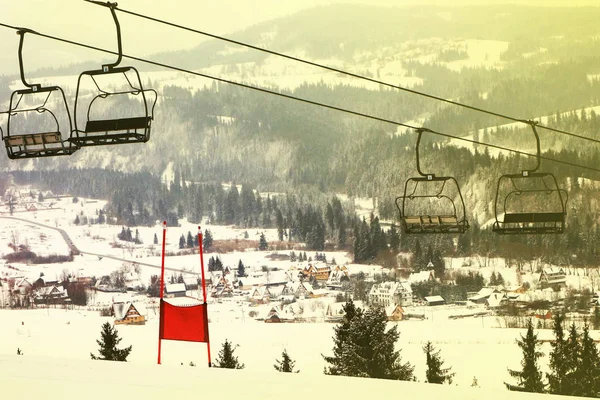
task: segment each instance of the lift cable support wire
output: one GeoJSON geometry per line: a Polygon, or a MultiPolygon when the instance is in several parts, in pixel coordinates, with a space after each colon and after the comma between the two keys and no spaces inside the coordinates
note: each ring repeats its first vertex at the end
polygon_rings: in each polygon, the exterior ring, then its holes
{"type": "MultiPolygon", "coordinates": [[[[128,58],[132,60],[197,76],[240,87],[305,103],[373,120],[403,127],[417,131],[424,131],[437,135],[469,143],[497,149],[503,151],[522,155],[530,157],[538,157],[538,155],[522,151],[469,139],[449,134],[388,119],[319,102],[243,83],[221,78],[150,60],[122,53],[122,57],[128,58]]],[[[49,39],[118,56],[119,53],[90,45],[37,32],[31,34],[33,34],[49,39]]],[[[592,167],[544,156],[539,156],[540,159],[596,172],[600,172],[600,168],[592,167]]],[[[21,28],[5,24],[0,22],[0,26],[15,30],[20,30],[21,28]]]]}
{"type": "MultiPolygon", "coordinates": [[[[423,92],[393,84],[383,81],[353,73],[336,68],[303,59],[263,48],[257,46],[199,30],[178,24],[116,7],[114,8],[120,12],[155,22],[202,35],[262,52],[327,70],[374,83],[391,88],[403,91],[464,108],[524,124],[528,126],[531,122],[527,119],[518,118],[444,98],[423,92]]],[[[538,123],[536,127],[543,129],[599,144],[600,140],[580,135],[560,129],[542,125],[538,123]]],[[[93,0],[83,0],[94,4],[108,7],[108,3],[104,3],[93,0]]]]}

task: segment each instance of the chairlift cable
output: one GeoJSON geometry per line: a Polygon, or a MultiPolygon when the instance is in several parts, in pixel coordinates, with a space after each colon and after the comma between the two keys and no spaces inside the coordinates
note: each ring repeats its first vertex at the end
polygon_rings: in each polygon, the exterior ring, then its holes
{"type": "MultiPolygon", "coordinates": [[[[327,70],[374,83],[391,88],[403,91],[453,105],[520,123],[529,124],[528,119],[518,118],[456,101],[451,100],[430,94],[361,75],[346,71],[333,67],[321,64],[260,47],[250,44],[203,31],[128,10],[123,9],[116,6],[115,10],[141,18],[145,19],[202,35],[255,50],[309,65],[327,70]]],[[[600,140],[580,135],[560,129],[538,124],[537,127],[543,129],[599,144],[600,140]]],[[[108,3],[104,3],[92,0],[83,0],[98,5],[108,7],[108,3]]]]}
{"type": "MultiPolygon", "coordinates": [[[[530,157],[538,157],[538,155],[497,145],[486,143],[449,134],[388,119],[315,101],[267,89],[206,74],[189,70],[175,66],[130,55],[126,54],[122,54],[122,56],[133,60],[197,76],[240,87],[305,103],[373,120],[403,127],[417,131],[421,130],[425,130],[430,133],[441,136],[469,143],[488,147],[503,151],[522,155],[530,157]]],[[[120,54],[117,52],[78,42],[34,31],[30,33],[45,38],[89,49],[114,55],[120,54]]],[[[596,172],[600,172],[600,168],[596,168],[540,155],[540,159],[596,172]]],[[[0,26],[15,30],[21,30],[24,29],[6,24],[0,22],[0,26]]],[[[530,124],[529,120],[522,122],[530,124]]]]}

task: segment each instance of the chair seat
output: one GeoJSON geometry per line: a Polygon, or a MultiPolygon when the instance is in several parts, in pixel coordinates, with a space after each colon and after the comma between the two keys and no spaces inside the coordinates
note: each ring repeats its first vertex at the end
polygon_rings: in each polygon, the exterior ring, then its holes
{"type": "Polygon", "coordinates": [[[92,133],[121,131],[138,130],[138,129],[142,130],[148,128],[152,117],[135,117],[133,118],[102,120],[88,121],[85,129],[85,133],[92,133]]]}
{"type": "Polygon", "coordinates": [[[560,223],[564,222],[565,217],[564,213],[559,212],[557,213],[513,213],[505,214],[503,221],[505,223],[534,223],[555,222],[560,223]]]}
{"type": "Polygon", "coordinates": [[[20,135],[12,135],[5,138],[6,144],[9,146],[28,146],[50,144],[61,143],[61,137],[60,133],[54,132],[49,132],[47,133],[26,134],[20,135]]]}

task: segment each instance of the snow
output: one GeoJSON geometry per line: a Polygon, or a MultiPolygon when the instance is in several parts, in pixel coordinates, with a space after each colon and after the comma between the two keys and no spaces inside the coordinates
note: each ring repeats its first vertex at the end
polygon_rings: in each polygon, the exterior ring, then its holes
{"type": "Polygon", "coordinates": [[[284,398],[289,400],[312,398],[317,392],[319,398],[365,399],[375,394],[385,397],[401,396],[412,399],[457,398],[465,400],[508,398],[516,400],[546,398],[541,395],[513,392],[509,393],[491,390],[384,380],[327,376],[308,376],[302,370],[299,374],[277,372],[273,369],[267,373],[259,373],[250,369],[232,370],[205,367],[203,363],[191,368],[188,364],[174,366],[160,365],[135,365],[131,363],[104,361],[74,361],[49,356],[43,357],[27,355],[0,356],[0,382],[4,393],[14,394],[26,392],[28,398],[63,399],[73,397],[73,393],[83,394],[87,400],[121,399],[146,398],[195,398],[200,393],[208,398],[227,398],[239,395],[246,399],[277,400],[284,398]]]}
{"type": "MultiPolygon", "coordinates": [[[[0,309],[0,380],[23,383],[27,376],[44,386],[50,376],[74,386],[103,377],[109,383],[113,372],[127,367],[134,378],[147,377],[151,385],[171,385],[159,381],[151,374],[178,374],[175,380],[180,381],[185,374],[208,376],[214,372],[205,369],[206,347],[202,344],[167,341],[163,342],[163,367],[155,367],[158,324],[158,302],[143,295],[94,292],[87,307],[16,310],[0,309]],[[116,367],[104,367],[105,363],[88,361],[90,352],[96,352],[100,326],[113,318],[100,316],[100,309],[111,306],[115,302],[134,302],[148,320],[144,326],[117,325],[123,346],[134,345],[129,364],[116,367]],[[14,356],[17,348],[23,349],[24,356],[14,356]],[[188,367],[191,361],[197,368],[188,367]]],[[[151,276],[160,273],[159,246],[151,244],[155,233],[161,239],[162,225],[137,228],[144,244],[138,245],[127,244],[115,239],[122,227],[113,225],[74,225],[75,215],[95,217],[95,210],[104,207],[106,201],[80,198],[75,204],[72,197],[44,200],[36,212],[14,213],[26,221],[9,220],[7,205],[0,205],[1,222],[0,248],[7,252],[11,228],[18,232],[21,241],[27,241],[33,251],[43,253],[49,249],[66,255],[68,248],[56,228],[63,229],[84,254],[75,257],[75,261],[55,264],[29,265],[20,263],[0,264],[0,277],[25,277],[31,281],[38,278],[42,271],[48,278],[59,278],[64,270],[81,277],[107,275],[126,266],[129,278],[136,279],[147,285],[151,276]],[[113,247],[112,242],[121,242],[125,247],[113,247]],[[41,206],[52,201],[56,204],[51,208],[41,206]]],[[[467,398],[474,375],[481,387],[497,391],[496,396],[506,396],[503,381],[510,379],[505,368],[516,368],[522,356],[514,341],[524,330],[503,328],[506,322],[493,316],[449,320],[449,316],[474,312],[466,306],[445,305],[433,307],[405,307],[405,313],[425,315],[427,319],[396,322],[401,334],[398,344],[404,361],[414,363],[417,379],[424,380],[423,344],[430,339],[441,351],[446,362],[456,373],[457,394],[467,398]]],[[[334,378],[323,376],[324,361],[320,354],[331,354],[334,324],[324,322],[269,324],[256,320],[265,317],[273,306],[282,306],[279,301],[253,306],[243,296],[222,299],[208,298],[211,339],[214,357],[225,338],[239,345],[235,353],[246,366],[239,376],[256,377],[281,385],[279,375],[273,375],[272,365],[285,347],[302,371],[298,379],[306,379],[328,388],[334,378]]],[[[262,266],[269,266],[270,281],[286,279],[285,273],[306,267],[308,263],[292,263],[288,260],[274,261],[268,257],[275,253],[287,255],[289,251],[260,251],[252,248],[247,251],[204,254],[205,265],[210,256],[219,256],[226,266],[236,267],[241,258],[250,277],[241,279],[263,284],[267,278],[262,266]]],[[[534,289],[539,279],[539,263],[524,264],[522,277],[502,259],[484,257],[446,258],[447,269],[456,272],[477,271],[488,280],[493,272],[501,273],[507,285],[528,281],[534,289]]],[[[303,309],[302,317],[322,322],[328,307],[336,308],[333,296],[321,298],[300,300],[281,309],[287,317],[303,309]]],[[[183,272],[185,279],[199,274],[199,254],[168,256],[165,261],[166,277],[183,272]]],[[[347,254],[342,252],[325,252],[327,259],[335,257],[339,265],[347,265],[349,275],[364,273],[370,278],[387,270],[378,265],[352,264],[347,254]]],[[[197,225],[182,220],[179,227],[167,227],[167,250],[176,254],[180,235],[197,231],[197,225]]],[[[227,239],[243,241],[244,229],[222,226],[202,225],[212,232],[215,240],[227,239]]],[[[590,287],[591,277],[567,275],[567,284],[572,287],[590,287]]],[[[248,229],[249,240],[256,241],[263,231],[268,241],[276,239],[276,230],[248,229]]],[[[373,207],[373,199],[355,199],[355,205],[366,212],[373,207]]],[[[188,297],[168,300],[190,304],[197,301],[188,297]]],[[[136,388],[143,392],[147,387],[122,386],[123,393],[136,388]]],[[[551,331],[540,330],[540,338],[551,339],[551,331]]],[[[201,298],[201,292],[194,290],[186,293],[193,298],[201,298]]],[[[193,390],[184,383],[178,390],[193,390]]],[[[25,203],[19,202],[16,209],[22,211],[25,203]]],[[[218,386],[202,384],[203,390],[218,386]]],[[[546,343],[543,348],[547,358],[549,347],[546,343]]],[[[469,306],[484,311],[483,306],[469,306]]],[[[257,386],[250,395],[259,393],[257,386]]],[[[28,196],[29,189],[22,192],[28,196]]]]}

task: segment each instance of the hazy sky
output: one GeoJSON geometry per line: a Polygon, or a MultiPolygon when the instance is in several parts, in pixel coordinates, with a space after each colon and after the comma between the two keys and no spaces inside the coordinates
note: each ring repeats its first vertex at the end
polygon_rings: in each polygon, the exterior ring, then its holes
{"type": "MultiPolygon", "coordinates": [[[[343,3],[358,3],[374,5],[399,6],[412,4],[457,5],[472,4],[511,3],[537,5],[599,5],[597,0],[405,0],[212,0],[119,0],[119,7],[153,16],[217,34],[226,34],[271,19],[291,14],[300,10],[326,4],[343,3]]],[[[88,3],[83,0],[0,0],[0,22],[11,25],[27,27],[45,33],[91,44],[103,48],[116,49],[114,27],[108,9],[88,3]]],[[[193,47],[202,40],[200,36],[165,27],[134,17],[118,13],[123,28],[124,52],[134,55],[146,55],[158,51],[193,47]]],[[[53,67],[79,60],[101,60],[105,55],[90,51],[79,52],[76,48],[53,41],[29,36],[25,47],[24,58],[28,69],[46,65],[53,67]]],[[[12,30],[0,27],[0,74],[18,73],[18,64],[16,56],[18,37],[12,30]]]]}

